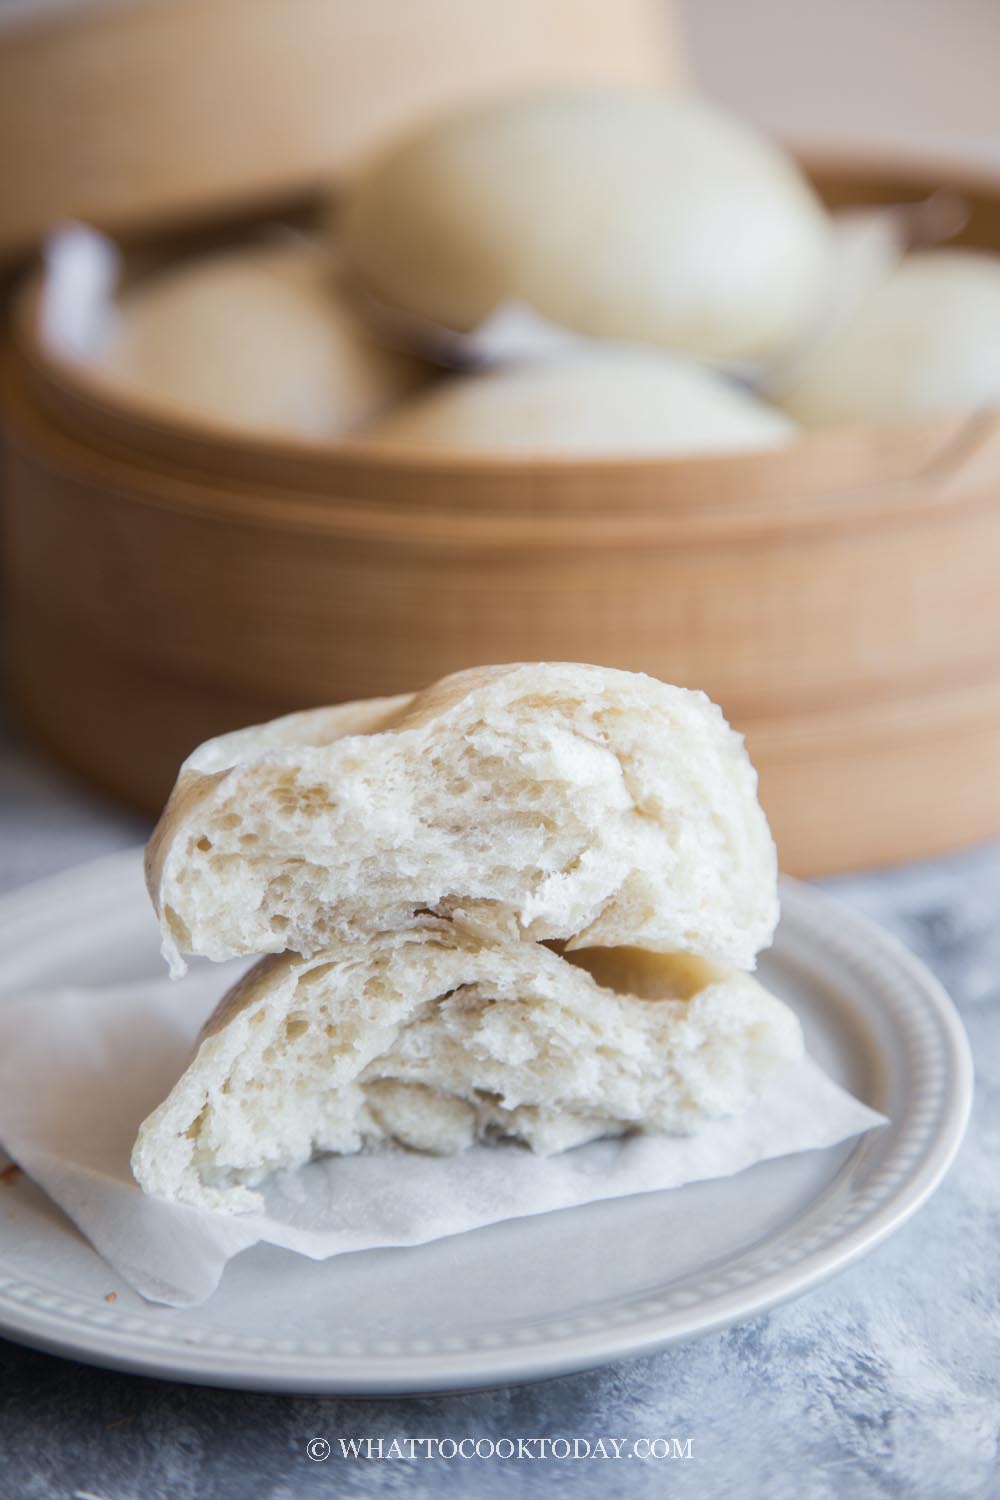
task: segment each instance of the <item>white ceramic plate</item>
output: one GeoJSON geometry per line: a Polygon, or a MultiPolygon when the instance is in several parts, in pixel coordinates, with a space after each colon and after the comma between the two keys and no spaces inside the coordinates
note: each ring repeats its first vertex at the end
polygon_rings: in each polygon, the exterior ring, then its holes
{"type": "MultiPolygon", "coordinates": [[[[413,1393],[532,1380],[654,1350],[745,1318],[808,1289],[873,1248],[917,1208],[940,1181],[962,1138],[971,1099],[971,1065],[962,1025],[941,986],[893,937],[808,887],[785,882],[778,942],[761,964],[762,978],[800,1013],[811,1052],[837,1080],[892,1119],[890,1125],[842,1146],[762,1164],[735,1177],[500,1224],[417,1248],[365,1252],[316,1263],[272,1247],[256,1246],[231,1263],[215,1296],[198,1309],[180,1311],[146,1304],[120,1281],[45,1196],[23,1177],[0,1189],[0,1333],[84,1361],[198,1383],[312,1393],[413,1393]]],[[[0,1000],[19,991],[68,983],[106,983],[161,973],[156,930],[144,891],[137,851],[113,856],[0,899],[0,1000]]]]}

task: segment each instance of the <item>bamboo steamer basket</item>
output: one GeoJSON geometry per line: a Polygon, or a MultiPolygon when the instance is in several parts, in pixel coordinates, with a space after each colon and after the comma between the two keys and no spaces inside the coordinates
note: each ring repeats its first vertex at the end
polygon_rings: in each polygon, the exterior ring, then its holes
{"type": "MultiPolygon", "coordinates": [[[[8,471],[3,548],[10,684],[20,716],[44,745],[90,779],[152,812],[161,804],[183,755],[206,736],[304,706],[411,689],[475,662],[571,658],[636,669],[708,691],[747,738],[785,869],[811,875],[924,855],[1000,832],[1000,603],[995,560],[1000,553],[1000,415],[964,414],[908,425],[815,432],[784,451],[688,460],[584,461],[378,455],[353,442],[328,445],[246,439],[151,415],[109,393],[94,375],[56,364],[37,341],[30,289],[22,299],[6,375],[8,471]]],[[[824,196],[838,204],[920,198],[941,183],[939,170],[828,162],[812,169],[824,196]]],[[[1000,250],[1000,179],[954,180],[972,208],[964,240],[1000,250]]]]}
{"type": "Polygon", "coordinates": [[[80,217],[116,233],[218,213],[324,182],[405,123],[486,93],[539,82],[584,80],[660,86],[678,77],[679,53],[664,0],[507,0],[489,7],[476,0],[80,0],[68,10],[49,1],[0,23],[0,259],[18,256],[62,218],[80,217]]]}

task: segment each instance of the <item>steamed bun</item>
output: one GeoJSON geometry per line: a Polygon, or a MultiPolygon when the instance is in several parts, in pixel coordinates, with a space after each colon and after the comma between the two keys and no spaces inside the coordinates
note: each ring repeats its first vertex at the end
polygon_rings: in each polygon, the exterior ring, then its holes
{"type": "Polygon", "coordinates": [[[376,934],[360,944],[339,944],[310,960],[288,953],[261,961],[224,999],[202,1034],[195,1057],[168,1097],[141,1126],[132,1156],[133,1174],[147,1193],[211,1210],[240,1211],[261,1206],[255,1189],[277,1166],[292,1170],[322,1152],[348,1153],[389,1144],[437,1154],[454,1154],[480,1140],[515,1139],[542,1155],[634,1130],[688,1134],[714,1118],[741,1113],[804,1048],[798,1018],[749,975],[723,970],[689,956],[597,949],[564,956],[539,943],[466,932],[439,919],[418,930],[376,934]]]}
{"type": "Polygon", "coordinates": [[[785,416],[745,391],[696,365],[651,349],[594,345],[529,364],[453,378],[403,403],[369,428],[368,438],[383,445],[452,451],[590,455],[627,454],[687,454],[768,448],[783,444],[795,436],[796,426],[785,416]]]}
{"type": "Polygon", "coordinates": [[[766,358],[795,340],[818,312],[832,268],[832,233],[822,205],[789,157],[749,127],[702,103],[664,95],[570,88],[493,101],[431,125],[389,150],[360,174],[348,196],[341,230],[347,262],[368,290],[391,305],[457,329],[472,328],[506,300],[525,302],[550,319],[585,335],[651,343],[710,359],[766,358]]]}
{"type": "Polygon", "coordinates": [[[417,362],[375,344],[335,289],[323,250],[308,241],[290,240],[218,252],[165,269],[123,293],[113,331],[100,360],[105,373],[135,398],[156,408],[228,427],[320,439],[351,431],[415,386],[420,377],[417,362]]]}
{"type": "Polygon", "coordinates": [[[533,663],[469,669],[416,694],[309,711],[205,743],[185,763],[147,852],[147,880],[173,972],[183,972],[182,952],[218,959],[290,949],[307,957],[352,939],[363,947],[371,933],[420,927],[430,916],[578,947],[625,946],[694,953],[727,967],[752,969],[757,952],[770,941],[777,917],[776,855],[744,743],[704,694],[668,685],[642,674],[572,663],[533,663]]]}
{"type": "Polygon", "coordinates": [[[171,960],[182,950],[213,957],[269,951],[220,1001],[183,1076],[139,1130],[131,1163],[147,1193],[211,1210],[238,1211],[261,1206],[256,1188],[276,1169],[298,1167],[317,1155],[391,1146],[448,1155],[501,1137],[545,1155],[632,1130],[683,1135],[748,1107],[804,1049],[799,1020],[746,971],[772,935],[777,914],[775,853],[743,743],[705,696],[638,674],[580,664],[539,662],[472,669],[443,679],[420,693],[302,713],[207,742],[187,760],[149,850],[147,877],[171,960]]]}
{"type": "Polygon", "coordinates": [[[897,420],[1000,403],[1000,257],[958,249],[915,252],[860,302],[852,314],[798,363],[773,399],[804,426],[897,420]]]}

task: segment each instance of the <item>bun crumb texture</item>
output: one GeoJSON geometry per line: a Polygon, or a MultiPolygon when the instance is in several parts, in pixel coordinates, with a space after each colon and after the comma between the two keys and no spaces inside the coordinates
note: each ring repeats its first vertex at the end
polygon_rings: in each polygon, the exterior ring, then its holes
{"type": "Polygon", "coordinates": [[[145,1191],[203,1207],[236,1210],[259,1206],[257,1187],[274,1169],[300,1166],[317,1154],[396,1145],[440,1154],[507,1137],[543,1154],[638,1129],[686,1134],[710,1118],[742,1112],[803,1045],[796,1017],[749,974],[777,919],[775,852],[743,744],[707,697],[633,673],[575,664],[540,663],[475,669],[446,678],[424,692],[301,713],[209,742],[187,760],[148,851],[148,879],[172,970],[183,973],[185,953],[215,958],[267,954],[224,999],[202,1034],[192,1064],[138,1133],[132,1168],[145,1191]]]}

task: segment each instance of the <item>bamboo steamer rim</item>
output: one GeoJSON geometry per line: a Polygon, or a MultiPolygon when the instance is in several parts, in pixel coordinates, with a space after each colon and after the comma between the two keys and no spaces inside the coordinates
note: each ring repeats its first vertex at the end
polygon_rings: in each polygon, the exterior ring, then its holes
{"type": "MultiPolygon", "coordinates": [[[[1000,413],[986,409],[898,423],[807,431],[787,447],[754,452],[670,457],[441,453],[419,448],[384,450],[362,439],[324,440],[228,430],[190,416],[155,410],[92,367],[54,358],[40,339],[38,315],[42,273],[34,273],[15,302],[6,385],[11,427],[32,423],[31,396],[46,414],[44,441],[61,463],[118,480],[134,502],[176,509],[238,524],[394,539],[403,543],[471,540],[524,543],[526,521],[537,546],[566,547],[569,521],[574,545],[698,544],[707,540],[768,542],[776,533],[808,528],[853,529],[984,500],[959,482],[970,459],[1000,443],[1000,413]],[[843,459],[845,439],[853,446],[846,476],[829,480],[829,469],[843,459]]],[[[936,185],[1000,204],[1000,174],[934,155],[917,159],[811,151],[805,169],[821,182],[832,175],[877,187],[890,182],[894,193],[926,193],[936,185]]]]}

